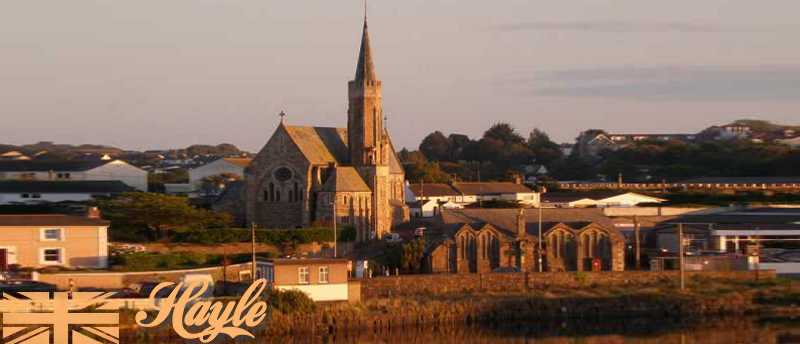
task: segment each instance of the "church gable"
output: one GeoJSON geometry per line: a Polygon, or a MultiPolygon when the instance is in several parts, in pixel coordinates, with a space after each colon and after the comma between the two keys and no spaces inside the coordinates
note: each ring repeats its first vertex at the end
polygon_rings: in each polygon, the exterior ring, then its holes
{"type": "MultiPolygon", "coordinates": [[[[290,164],[297,169],[306,168],[311,161],[294,142],[283,124],[279,126],[265,145],[257,154],[245,172],[259,179],[263,178],[263,174],[270,173],[275,164],[290,164]]],[[[296,171],[301,173],[304,171],[296,171]]]]}

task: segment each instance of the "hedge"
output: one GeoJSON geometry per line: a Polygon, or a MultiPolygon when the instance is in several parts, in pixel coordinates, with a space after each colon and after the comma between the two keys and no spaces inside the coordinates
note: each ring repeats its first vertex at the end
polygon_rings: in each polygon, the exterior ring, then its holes
{"type": "MultiPolygon", "coordinates": [[[[119,271],[152,271],[201,268],[211,266],[218,266],[222,265],[223,255],[219,254],[206,254],[194,252],[174,252],[166,253],[136,252],[134,253],[128,253],[112,255],[111,260],[112,270],[119,271]]],[[[229,264],[235,264],[249,262],[252,258],[251,254],[247,253],[233,254],[227,256],[229,264]]],[[[261,252],[256,255],[265,258],[273,258],[272,252],[261,252]]]]}
{"type": "MultiPolygon", "coordinates": [[[[276,245],[287,242],[293,242],[299,244],[303,244],[315,242],[330,242],[334,240],[333,230],[329,228],[308,228],[304,229],[256,229],[256,242],[265,243],[276,245]]],[[[207,244],[224,243],[247,242],[251,241],[251,230],[243,228],[229,228],[225,229],[211,229],[182,233],[175,233],[171,239],[173,242],[207,244]]],[[[348,226],[337,230],[338,236],[336,241],[351,241],[355,240],[355,229],[348,226]]]]}

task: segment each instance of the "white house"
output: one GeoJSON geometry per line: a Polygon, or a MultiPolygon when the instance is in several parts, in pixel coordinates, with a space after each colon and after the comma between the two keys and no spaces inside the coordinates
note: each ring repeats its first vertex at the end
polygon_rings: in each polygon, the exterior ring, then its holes
{"type": "Polygon", "coordinates": [[[645,203],[661,203],[667,201],[664,199],[631,192],[613,191],[590,191],[588,192],[551,192],[543,194],[542,199],[544,206],[548,207],[569,208],[592,207],[604,208],[609,207],[633,207],[645,203]]]}
{"type": "Polygon", "coordinates": [[[34,204],[41,203],[70,201],[75,202],[85,202],[99,196],[110,196],[124,192],[134,191],[135,189],[119,181],[114,180],[110,181],[55,181],[23,180],[0,180],[0,204],[34,204]]]}
{"type": "Polygon", "coordinates": [[[147,191],[147,172],[122,160],[80,160],[60,161],[38,160],[11,160],[9,161],[0,161],[0,180],[19,180],[52,181],[119,181],[139,191],[147,191]]]}
{"type": "Polygon", "coordinates": [[[455,182],[450,184],[434,183],[429,184],[425,183],[415,184],[408,185],[407,194],[410,202],[433,200],[443,203],[451,202],[456,205],[463,206],[481,201],[491,201],[495,200],[512,201],[517,201],[524,205],[535,206],[539,204],[539,194],[522,184],[510,182],[455,182]]]}
{"type": "Polygon", "coordinates": [[[432,200],[424,200],[408,203],[410,210],[411,217],[431,217],[439,215],[443,209],[463,209],[464,206],[449,200],[440,201],[430,199],[432,200]]]}

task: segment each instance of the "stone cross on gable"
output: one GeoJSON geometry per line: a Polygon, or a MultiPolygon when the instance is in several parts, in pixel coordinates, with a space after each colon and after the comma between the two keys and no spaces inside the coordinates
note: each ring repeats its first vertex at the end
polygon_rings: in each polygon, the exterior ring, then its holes
{"type": "Polygon", "coordinates": [[[286,114],[285,111],[282,110],[279,114],[281,123],[284,123],[286,114]]]}

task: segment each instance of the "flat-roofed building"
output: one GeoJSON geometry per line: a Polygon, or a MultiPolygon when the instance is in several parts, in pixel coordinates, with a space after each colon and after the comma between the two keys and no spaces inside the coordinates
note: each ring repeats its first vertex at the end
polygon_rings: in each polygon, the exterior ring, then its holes
{"type": "Polygon", "coordinates": [[[349,261],[345,259],[338,259],[311,258],[307,259],[275,259],[259,264],[259,274],[266,279],[277,290],[298,290],[304,292],[313,300],[317,302],[324,301],[347,301],[351,299],[348,284],[349,273],[348,268],[349,261]]]}

